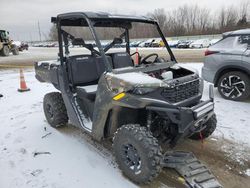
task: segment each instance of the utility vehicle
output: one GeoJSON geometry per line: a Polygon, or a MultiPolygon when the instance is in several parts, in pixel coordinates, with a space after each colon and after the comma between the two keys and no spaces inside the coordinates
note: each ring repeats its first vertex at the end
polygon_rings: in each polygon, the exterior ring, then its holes
{"type": "MultiPolygon", "coordinates": [[[[105,13],[81,12],[60,14],[56,17],[52,17],[52,22],[57,26],[59,47],[59,60],[38,62],[35,65],[36,77],[39,81],[52,83],[59,92],[46,93],[43,103],[45,116],[49,124],[53,127],[58,127],[70,123],[85,130],[97,141],[102,141],[112,138],[114,155],[121,171],[130,179],[136,183],[141,184],[150,182],[156,177],[167,162],[166,156],[171,157],[169,153],[163,154],[161,147],[163,145],[173,147],[179,142],[185,142],[184,138],[199,139],[201,134],[205,138],[212,134],[216,127],[216,117],[214,113],[213,91],[210,86],[210,98],[205,101],[201,100],[203,89],[203,82],[197,73],[179,66],[156,20],[145,17],[116,15],[105,13]],[[133,28],[138,31],[137,36],[160,37],[164,43],[164,49],[156,49],[156,53],[145,54],[129,47],[133,28]],[[104,48],[101,39],[110,40],[113,34],[113,39],[104,48]],[[127,43],[125,48],[111,48],[123,42],[127,43]],[[80,47],[69,48],[69,44],[80,47]],[[148,30],[144,26],[149,26],[148,30]]],[[[204,166],[197,164],[193,164],[192,169],[204,175],[204,166]]],[[[175,157],[184,158],[184,153],[175,153],[175,157]]],[[[210,180],[206,174],[201,184],[210,180]]],[[[194,185],[196,180],[191,178],[194,185]]]]}
{"type": "Polygon", "coordinates": [[[4,30],[0,30],[0,55],[5,56],[9,56],[9,53],[12,52],[14,56],[15,55],[18,55],[19,53],[18,47],[14,44],[12,40],[10,40],[9,36],[9,32],[4,30]]]}

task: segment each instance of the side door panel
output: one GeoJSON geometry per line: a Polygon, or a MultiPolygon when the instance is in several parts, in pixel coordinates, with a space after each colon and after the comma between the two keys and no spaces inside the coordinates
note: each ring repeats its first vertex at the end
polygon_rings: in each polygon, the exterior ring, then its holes
{"type": "Polygon", "coordinates": [[[246,68],[246,71],[250,73],[250,35],[244,35],[246,36],[242,37],[242,42],[247,44],[247,48],[244,52],[242,56],[242,66],[246,68]]]}
{"type": "Polygon", "coordinates": [[[247,45],[242,43],[241,41],[241,37],[239,36],[233,36],[232,39],[233,40],[230,46],[225,46],[225,48],[220,51],[220,52],[222,56],[222,61],[228,65],[235,65],[242,66],[242,57],[247,48],[247,45]]]}

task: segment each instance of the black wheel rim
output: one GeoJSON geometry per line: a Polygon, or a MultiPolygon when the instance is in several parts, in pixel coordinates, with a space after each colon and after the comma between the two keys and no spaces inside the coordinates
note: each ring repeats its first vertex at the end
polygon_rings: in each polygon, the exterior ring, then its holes
{"type": "Polygon", "coordinates": [[[245,83],[239,76],[235,75],[230,75],[230,76],[223,78],[220,84],[220,90],[221,92],[225,97],[234,99],[239,97],[242,96],[245,91],[246,87],[245,83]]]}
{"type": "Polygon", "coordinates": [[[135,173],[133,174],[137,174],[141,173],[141,159],[136,148],[131,144],[127,144],[122,146],[123,148],[123,154],[122,152],[123,156],[124,162],[129,169],[135,173]]]}
{"type": "Polygon", "coordinates": [[[52,119],[54,115],[53,112],[52,106],[49,104],[47,104],[46,107],[46,111],[50,119],[52,119]]]}

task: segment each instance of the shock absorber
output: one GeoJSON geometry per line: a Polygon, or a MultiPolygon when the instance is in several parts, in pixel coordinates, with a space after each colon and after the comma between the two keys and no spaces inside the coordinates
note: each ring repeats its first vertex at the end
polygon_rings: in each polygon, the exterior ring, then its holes
{"type": "Polygon", "coordinates": [[[147,111],[147,127],[150,131],[150,129],[152,122],[152,113],[149,109],[149,111],[147,111]]]}

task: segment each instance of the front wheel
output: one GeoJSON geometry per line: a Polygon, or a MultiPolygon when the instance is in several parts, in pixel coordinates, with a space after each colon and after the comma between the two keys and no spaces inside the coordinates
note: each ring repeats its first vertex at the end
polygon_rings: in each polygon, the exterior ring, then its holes
{"type": "Polygon", "coordinates": [[[13,47],[15,48],[12,50],[13,55],[19,55],[19,49],[17,47],[13,47]]]}
{"type": "Polygon", "coordinates": [[[4,56],[9,56],[10,51],[8,46],[6,45],[4,45],[2,49],[1,54],[4,56]]]}
{"type": "Polygon", "coordinates": [[[151,132],[137,124],[129,124],[125,125],[118,129],[114,136],[113,143],[114,154],[119,167],[123,173],[125,175],[134,182],[138,184],[145,184],[150,182],[156,177],[157,177],[161,170],[160,162],[162,158],[161,148],[159,146],[156,138],[152,136],[151,132]]]}
{"type": "Polygon", "coordinates": [[[221,96],[226,99],[237,101],[241,101],[247,99],[250,95],[250,80],[249,76],[241,72],[237,71],[231,71],[233,72],[229,72],[221,76],[218,81],[218,90],[221,96]]]}
{"type": "Polygon", "coordinates": [[[217,119],[215,114],[213,114],[210,118],[204,125],[205,128],[202,131],[194,133],[193,135],[189,137],[190,139],[195,140],[200,140],[202,135],[202,138],[207,138],[215,131],[217,124],[217,119]]]}
{"type": "Polygon", "coordinates": [[[68,118],[66,109],[61,93],[57,92],[52,92],[45,95],[43,103],[44,113],[46,118],[48,122],[51,126],[56,128],[60,126],[64,125],[68,122],[68,118]]]}

